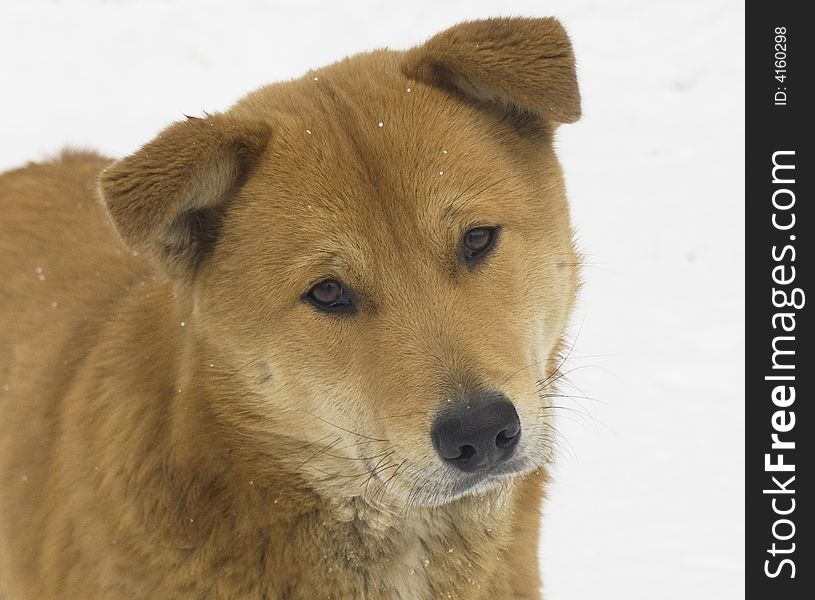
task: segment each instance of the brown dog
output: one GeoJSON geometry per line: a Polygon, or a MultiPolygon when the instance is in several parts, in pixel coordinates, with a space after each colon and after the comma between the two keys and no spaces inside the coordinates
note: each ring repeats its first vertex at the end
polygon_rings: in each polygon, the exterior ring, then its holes
{"type": "Polygon", "coordinates": [[[56,161],[8,172],[0,178],[0,323],[0,584],[9,599],[312,599],[538,598],[540,584],[537,566],[539,506],[552,446],[550,384],[557,374],[559,348],[578,283],[562,174],[552,148],[553,130],[581,113],[572,50],[564,30],[554,19],[497,19],[460,24],[408,52],[378,51],[347,59],[294,81],[262,88],[223,113],[176,123],[133,155],[115,163],[94,154],[66,153],[56,161]]]}

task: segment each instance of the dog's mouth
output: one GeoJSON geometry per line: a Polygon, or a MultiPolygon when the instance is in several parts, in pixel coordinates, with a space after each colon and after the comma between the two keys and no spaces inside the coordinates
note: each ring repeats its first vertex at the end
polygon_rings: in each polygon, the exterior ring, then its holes
{"type": "Polygon", "coordinates": [[[469,473],[455,473],[452,483],[446,490],[448,497],[447,501],[451,501],[467,495],[477,495],[505,482],[513,477],[526,473],[531,469],[531,465],[521,458],[514,458],[508,462],[492,467],[485,468],[469,473]]]}
{"type": "MultiPolygon", "coordinates": [[[[466,473],[452,469],[444,465],[436,469],[415,469],[403,467],[401,472],[385,472],[375,464],[366,464],[373,480],[378,482],[377,490],[389,491],[410,505],[432,507],[446,504],[468,496],[478,496],[507,483],[513,478],[531,471],[540,466],[520,457],[514,457],[510,461],[466,473]]],[[[373,496],[382,498],[378,492],[373,496]]]]}

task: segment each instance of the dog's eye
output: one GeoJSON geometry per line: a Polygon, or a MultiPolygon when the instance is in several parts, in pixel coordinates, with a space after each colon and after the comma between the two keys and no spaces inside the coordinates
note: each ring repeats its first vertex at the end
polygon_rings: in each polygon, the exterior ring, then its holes
{"type": "Polygon", "coordinates": [[[322,310],[333,312],[351,312],[355,309],[351,295],[342,283],[334,279],[326,279],[314,285],[307,293],[305,297],[314,306],[322,310]]]}
{"type": "Polygon", "coordinates": [[[463,261],[470,267],[474,266],[479,262],[484,259],[489,252],[494,248],[498,233],[498,227],[478,227],[466,231],[462,239],[460,254],[463,261]]]}

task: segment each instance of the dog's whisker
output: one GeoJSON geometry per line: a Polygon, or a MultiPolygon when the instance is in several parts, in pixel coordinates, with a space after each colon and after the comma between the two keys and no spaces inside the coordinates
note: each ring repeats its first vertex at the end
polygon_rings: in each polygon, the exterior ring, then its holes
{"type": "Polygon", "coordinates": [[[326,451],[330,449],[335,445],[340,442],[342,438],[338,437],[333,443],[329,445],[325,448],[318,449],[315,453],[311,455],[298,465],[297,464],[296,470],[298,470],[309,463],[312,459],[326,451]]]}
{"type": "MultiPolygon", "coordinates": [[[[581,400],[584,397],[578,396],[572,396],[565,394],[555,394],[549,393],[547,394],[539,394],[539,399],[543,401],[544,406],[554,406],[552,402],[554,400],[572,401],[579,409],[579,412],[587,416],[592,416],[590,410],[585,406],[581,400]]],[[[561,408],[577,411],[577,409],[573,407],[564,407],[561,408]]],[[[600,404],[606,404],[597,400],[595,401],[600,404]]]]}
{"type": "Polygon", "coordinates": [[[544,361],[536,361],[525,366],[520,368],[501,379],[498,385],[499,389],[503,386],[507,384],[511,379],[524,371],[531,368],[541,365],[544,361]]]}
{"type": "Polygon", "coordinates": [[[601,405],[608,406],[608,403],[600,399],[582,395],[575,395],[559,393],[539,393],[539,397],[543,399],[560,398],[572,400],[581,407],[584,406],[578,401],[585,400],[593,402],[601,405]]]}
{"type": "Polygon", "coordinates": [[[365,435],[343,427],[327,420],[319,416],[304,410],[300,411],[329,425],[353,435],[372,441],[388,442],[391,440],[384,438],[377,438],[365,435]]]}
{"type": "MultiPolygon", "coordinates": [[[[334,449],[340,451],[349,450],[368,447],[372,444],[383,443],[378,440],[364,440],[362,441],[357,441],[344,446],[340,446],[334,449]]],[[[338,434],[333,433],[322,437],[313,442],[306,442],[296,450],[301,450],[318,447],[323,440],[338,434]]]]}
{"type": "Polygon", "coordinates": [[[592,414],[582,406],[578,409],[571,407],[552,405],[542,407],[543,410],[551,410],[553,414],[560,410],[570,414],[559,416],[558,418],[568,418],[571,413],[579,417],[579,422],[589,427],[595,428],[600,427],[609,432],[613,432],[613,429],[606,423],[592,414]]]}
{"type": "Polygon", "coordinates": [[[375,505],[378,499],[383,500],[388,483],[392,480],[394,475],[398,473],[400,466],[405,463],[403,462],[399,464],[389,461],[387,465],[377,470],[376,473],[378,479],[380,474],[395,468],[394,474],[385,481],[380,483],[378,487],[370,498],[368,503],[375,505]]]}
{"type": "Polygon", "coordinates": [[[557,373],[537,382],[539,388],[545,388],[553,384],[566,377],[570,374],[576,371],[588,368],[601,368],[596,365],[578,365],[580,366],[573,367],[566,371],[557,373]]]}
{"type": "MultiPolygon", "coordinates": [[[[582,330],[582,321],[575,336],[572,341],[566,354],[560,357],[558,362],[549,375],[543,379],[537,382],[538,387],[544,387],[550,383],[557,380],[561,375],[561,370],[564,364],[572,357],[572,353],[582,330]]],[[[527,369],[541,365],[544,361],[536,361],[513,372],[502,380],[501,385],[505,385],[510,379],[527,369]]]]}
{"type": "Polygon", "coordinates": [[[569,450],[572,456],[579,462],[579,459],[573,447],[569,441],[555,426],[550,423],[543,422],[544,427],[550,429],[554,434],[552,439],[553,447],[556,451],[559,446],[561,442],[565,443],[569,450]]]}
{"type": "MultiPolygon", "coordinates": [[[[562,414],[553,410],[548,413],[551,414],[557,414],[559,421],[566,421],[572,423],[576,423],[582,426],[593,426],[601,424],[599,423],[592,423],[590,419],[584,414],[579,412],[572,414],[567,411],[562,414]]],[[[548,411],[548,407],[545,407],[548,411]]]]}
{"type": "Polygon", "coordinates": [[[305,467],[314,470],[322,474],[333,478],[346,479],[356,479],[364,476],[368,473],[348,474],[340,474],[326,471],[314,465],[309,463],[303,466],[305,467]]]}
{"type": "MultiPolygon", "coordinates": [[[[585,390],[570,378],[569,375],[571,371],[568,371],[560,374],[548,384],[545,386],[541,386],[539,381],[537,385],[539,393],[558,391],[559,392],[568,387],[577,390],[580,394],[590,398],[585,390]]],[[[584,365],[584,367],[595,367],[595,365],[584,365]]]]}
{"type": "MultiPolygon", "coordinates": [[[[326,451],[333,448],[330,446],[325,449],[320,451],[322,455],[333,459],[350,461],[367,462],[373,461],[382,456],[382,453],[371,456],[363,456],[359,457],[339,455],[326,451]]],[[[383,449],[383,453],[393,449],[396,447],[392,446],[391,447],[383,449]]]]}
{"type": "MultiPolygon", "coordinates": [[[[384,497],[384,493],[393,480],[394,481],[400,470],[407,460],[408,459],[404,459],[401,463],[399,463],[394,472],[383,484],[380,489],[381,489],[380,495],[384,497]]],[[[387,468],[390,468],[396,464],[394,464],[387,468]]]]}
{"type": "Polygon", "coordinates": [[[388,460],[388,458],[395,452],[391,452],[384,455],[375,465],[370,471],[369,476],[364,483],[365,489],[363,495],[367,494],[368,486],[371,481],[376,477],[379,466],[383,462],[388,460]]]}
{"type": "Polygon", "coordinates": [[[313,442],[306,442],[294,450],[296,451],[305,450],[309,448],[319,447],[318,446],[322,441],[337,434],[328,434],[324,436],[313,442]]]}

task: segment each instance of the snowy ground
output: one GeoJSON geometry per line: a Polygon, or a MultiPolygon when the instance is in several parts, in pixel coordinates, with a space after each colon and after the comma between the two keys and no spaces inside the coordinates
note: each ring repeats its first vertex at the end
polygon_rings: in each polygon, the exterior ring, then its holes
{"type": "Polygon", "coordinates": [[[546,512],[541,553],[548,600],[591,598],[683,600],[689,597],[722,600],[743,598],[743,425],[743,259],[743,7],[734,0],[616,0],[366,2],[215,2],[190,0],[61,2],[3,0],[0,6],[0,170],[51,154],[67,144],[96,148],[116,156],[132,151],[166,124],[187,114],[224,109],[243,93],[269,81],[291,77],[350,53],[379,46],[407,47],[462,19],[501,14],[559,16],[573,36],[584,98],[584,120],[560,130],[559,143],[582,247],[587,254],[586,284],[572,331],[580,332],[569,363],[574,394],[593,398],[570,400],[572,408],[589,414],[564,413],[558,426],[565,440],[546,512]]]}

